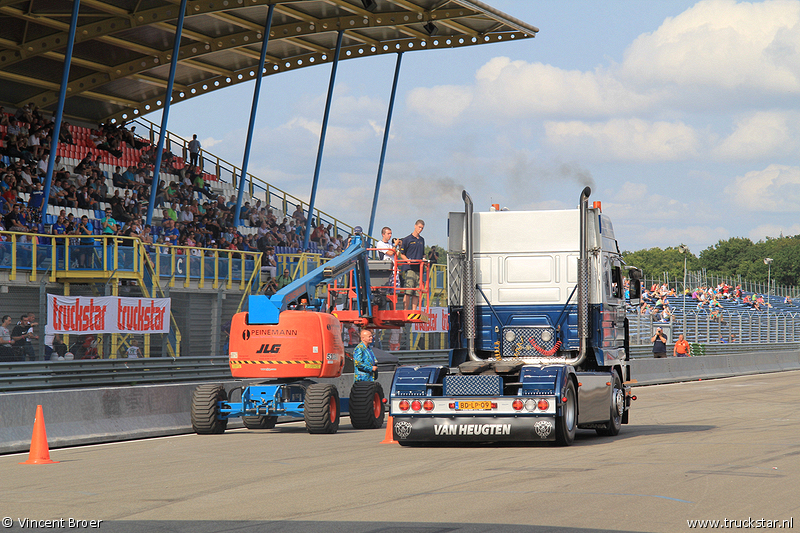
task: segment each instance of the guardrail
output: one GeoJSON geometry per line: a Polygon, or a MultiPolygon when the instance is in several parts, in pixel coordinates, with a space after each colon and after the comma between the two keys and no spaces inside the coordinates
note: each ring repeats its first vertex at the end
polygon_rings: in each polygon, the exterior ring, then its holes
{"type": "Polygon", "coordinates": [[[183,356],[179,358],[153,358],[63,361],[44,362],[0,363],[0,392],[7,392],[112,386],[125,386],[145,384],[174,383],[208,380],[232,379],[227,356],[196,357],[183,356]]]}

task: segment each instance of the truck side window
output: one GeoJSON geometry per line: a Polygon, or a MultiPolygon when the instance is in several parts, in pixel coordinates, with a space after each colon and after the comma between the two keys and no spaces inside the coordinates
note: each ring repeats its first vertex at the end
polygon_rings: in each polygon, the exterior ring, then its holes
{"type": "Polygon", "coordinates": [[[611,272],[612,280],[612,297],[617,298],[623,298],[623,287],[621,270],[620,266],[617,265],[612,268],[611,272]]]}

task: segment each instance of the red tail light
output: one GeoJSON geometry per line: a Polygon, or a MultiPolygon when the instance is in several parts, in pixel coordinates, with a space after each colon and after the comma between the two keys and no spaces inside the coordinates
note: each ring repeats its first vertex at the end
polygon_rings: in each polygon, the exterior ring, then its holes
{"type": "Polygon", "coordinates": [[[403,411],[407,411],[410,407],[410,403],[406,400],[401,400],[398,405],[399,409],[403,411]]]}
{"type": "Polygon", "coordinates": [[[517,411],[521,411],[524,407],[524,405],[523,401],[519,399],[515,399],[512,403],[512,408],[517,411]]]}
{"type": "Polygon", "coordinates": [[[422,408],[422,404],[419,400],[415,400],[411,402],[411,409],[414,411],[420,411],[422,408]]]}
{"type": "Polygon", "coordinates": [[[431,400],[426,400],[423,404],[423,408],[427,411],[432,411],[434,408],[434,402],[431,400]]]}
{"type": "Polygon", "coordinates": [[[540,399],[537,404],[538,409],[542,411],[546,411],[549,407],[549,402],[545,399],[540,399]]]}

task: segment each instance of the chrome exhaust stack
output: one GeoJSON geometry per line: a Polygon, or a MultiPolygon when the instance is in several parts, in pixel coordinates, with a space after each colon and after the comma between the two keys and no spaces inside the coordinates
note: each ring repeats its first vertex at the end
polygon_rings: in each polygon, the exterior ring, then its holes
{"type": "Polygon", "coordinates": [[[591,194],[591,188],[587,186],[581,193],[579,206],[580,218],[580,238],[578,280],[578,317],[579,351],[577,357],[564,361],[568,364],[575,366],[579,365],[587,358],[589,337],[589,303],[588,278],[589,266],[587,245],[588,233],[588,199],[591,194]]]}
{"type": "Polygon", "coordinates": [[[469,359],[473,361],[484,361],[475,353],[475,316],[476,310],[475,293],[473,237],[473,203],[468,193],[464,189],[462,192],[462,198],[465,204],[465,254],[463,284],[463,302],[465,329],[465,335],[467,339],[469,359]]]}

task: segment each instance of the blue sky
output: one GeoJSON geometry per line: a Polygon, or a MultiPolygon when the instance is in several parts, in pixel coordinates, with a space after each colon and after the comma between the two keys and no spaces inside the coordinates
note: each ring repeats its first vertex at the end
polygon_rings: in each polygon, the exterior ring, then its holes
{"type": "MultiPolygon", "coordinates": [[[[447,211],[463,210],[459,192],[466,187],[480,211],[496,202],[513,210],[575,207],[582,185],[589,184],[613,221],[622,250],[688,245],[695,254],[724,238],[747,237],[754,240],[800,233],[796,215],[800,194],[800,0],[781,0],[747,3],[732,0],[666,1],[487,0],[490,5],[541,29],[536,39],[448,50],[404,53],[376,224],[392,226],[396,237],[409,234],[417,217],[427,221],[423,235],[429,244],[445,244],[447,211]]],[[[344,61],[339,66],[316,206],[354,225],[367,227],[395,60],[394,55],[344,61]]],[[[322,65],[264,78],[249,172],[308,201],[331,65],[322,65]]],[[[205,148],[240,166],[254,84],[247,83],[192,99],[171,107],[169,130],[188,138],[195,132],[205,148]]],[[[147,117],[159,124],[160,111],[147,117]]]]}

